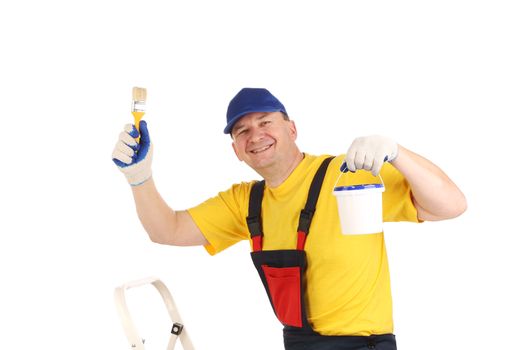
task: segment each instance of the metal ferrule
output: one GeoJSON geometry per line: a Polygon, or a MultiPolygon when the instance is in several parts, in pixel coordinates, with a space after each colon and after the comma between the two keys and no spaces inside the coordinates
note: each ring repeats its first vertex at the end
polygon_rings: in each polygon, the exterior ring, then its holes
{"type": "Polygon", "coordinates": [[[132,112],[145,112],[145,101],[132,101],[132,112]]]}

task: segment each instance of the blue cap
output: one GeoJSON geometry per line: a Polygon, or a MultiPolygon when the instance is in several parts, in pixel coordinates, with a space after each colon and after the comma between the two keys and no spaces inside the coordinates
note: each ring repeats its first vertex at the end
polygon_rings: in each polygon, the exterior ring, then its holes
{"type": "Polygon", "coordinates": [[[248,113],[257,112],[281,112],[287,115],[284,105],[266,89],[260,88],[242,88],[230,102],[227,111],[227,124],[224,130],[224,134],[229,134],[237,121],[248,113]]]}

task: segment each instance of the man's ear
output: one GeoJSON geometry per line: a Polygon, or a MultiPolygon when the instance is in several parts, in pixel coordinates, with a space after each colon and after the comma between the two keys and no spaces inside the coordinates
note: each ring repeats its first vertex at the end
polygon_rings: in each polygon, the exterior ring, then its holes
{"type": "Polygon", "coordinates": [[[295,124],[294,121],[290,120],[289,122],[290,124],[290,128],[291,134],[294,140],[294,142],[297,138],[297,129],[295,124]]]}
{"type": "Polygon", "coordinates": [[[232,147],[238,159],[238,160],[242,162],[242,160],[239,156],[239,153],[234,142],[232,142],[232,147]]]}

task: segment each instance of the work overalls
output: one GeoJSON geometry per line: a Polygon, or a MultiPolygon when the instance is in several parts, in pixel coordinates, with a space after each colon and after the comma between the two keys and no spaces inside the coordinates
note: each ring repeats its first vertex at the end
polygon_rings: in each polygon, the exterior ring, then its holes
{"type": "Polygon", "coordinates": [[[324,160],[315,175],[311,184],[305,206],[300,215],[297,233],[297,248],[293,250],[262,250],[263,244],[263,235],[261,213],[261,208],[265,182],[261,181],[254,184],[250,192],[249,209],[248,217],[246,218],[252,241],[253,250],[251,257],[265,288],[276,316],[284,326],[284,340],[286,349],[319,350],[375,349],[396,350],[394,335],[362,336],[323,336],[313,330],[307,319],[305,295],[306,288],[305,273],[307,262],[304,247],[328,165],[334,157],[329,157],[324,160]]]}

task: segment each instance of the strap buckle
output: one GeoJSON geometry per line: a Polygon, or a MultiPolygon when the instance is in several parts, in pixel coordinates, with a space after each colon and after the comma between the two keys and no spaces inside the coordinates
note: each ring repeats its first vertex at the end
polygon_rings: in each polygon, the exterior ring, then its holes
{"type": "Polygon", "coordinates": [[[254,216],[248,216],[246,219],[247,224],[251,237],[262,235],[262,229],[260,221],[260,218],[256,215],[254,216]]]}
{"type": "Polygon", "coordinates": [[[303,209],[300,214],[299,221],[298,231],[302,231],[306,234],[308,234],[312,219],[314,215],[316,209],[312,210],[303,209]]]}

